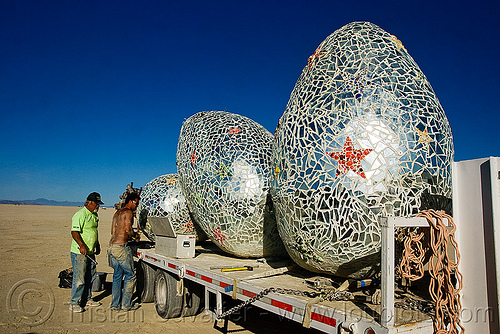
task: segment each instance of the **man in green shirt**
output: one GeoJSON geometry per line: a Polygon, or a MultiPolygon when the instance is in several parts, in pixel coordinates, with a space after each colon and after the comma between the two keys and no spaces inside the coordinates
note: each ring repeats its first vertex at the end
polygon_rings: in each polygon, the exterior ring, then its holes
{"type": "Polygon", "coordinates": [[[98,217],[97,213],[100,205],[104,204],[99,193],[94,192],[89,194],[83,208],[74,214],[72,221],[71,234],[73,239],[70,252],[73,271],[72,293],[70,304],[70,310],[74,312],[84,312],[83,306],[99,306],[101,303],[91,300],[91,293],[92,283],[95,278],[96,268],[95,263],[95,255],[100,254],[100,245],[98,239],[98,217]]]}

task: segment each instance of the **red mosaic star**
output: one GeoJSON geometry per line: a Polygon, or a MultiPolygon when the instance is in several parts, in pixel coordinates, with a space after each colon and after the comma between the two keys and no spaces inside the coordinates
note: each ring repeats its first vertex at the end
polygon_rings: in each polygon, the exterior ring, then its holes
{"type": "Polygon", "coordinates": [[[193,224],[190,220],[186,222],[184,226],[184,232],[185,234],[189,234],[194,232],[194,226],[193,224]]]}
{"type": "Polygon", "coordinates": [[[213,237],[216,241],[218,241],[222,246],[224,243],[224,242],[227,238],[222,232],[220,228],[221,227],[217,227],[217,229],[212,229],[213,237]]]}
{"type": "Polygon", "coordinates": [[[192,163],[193,167],[195,163],[197,158],[199,157],[196,156],[196,152],[195,150],[193,154],[191,154],[191,160],[190,162],[192,163]]]}
{"type": "Polygon", "coordinates": [[[229,134],[237,134],[241,131],[243,130],[236,128],[232,129],[229,129],[229,134]]]}
{"type": "Polygon", "coordinates": [[[351,170],[359,175],[364,178],[366,177],[361,165],[361,160],[369,154],[373,149],[365,149],[363,150],[355,149],[350,138],[347,137],[342,151],[338,152],[326,152],[329,156],[338,161],[339,165],[337,170],[336,175],[344,174],[351,170]]]}

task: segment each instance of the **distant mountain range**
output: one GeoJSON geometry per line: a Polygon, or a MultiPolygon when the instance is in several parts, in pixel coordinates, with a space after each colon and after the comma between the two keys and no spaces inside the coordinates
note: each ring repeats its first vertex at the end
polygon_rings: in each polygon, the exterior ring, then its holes
{"type": "Polygon", "coordinates": [[[50,200],[43,198],[39,198],[35,200],[23,200],[19,201],[5,200],[0,200],[0,204],[4,204],[25,205],[37,205],[58,206],[77,206],[75,207],[83,206],[84,202],[80,202],[58,201],[50,200]]]}

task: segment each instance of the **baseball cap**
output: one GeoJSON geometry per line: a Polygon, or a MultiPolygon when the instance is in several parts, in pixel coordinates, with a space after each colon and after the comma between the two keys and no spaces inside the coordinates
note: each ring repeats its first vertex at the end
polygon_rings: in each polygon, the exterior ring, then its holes
{"type": "Polygon", "coordinates": [[[100,194],[96,192],[93,192],[89,194],[87,198],[87,201],[92,201],[100,205],[104,204],[101,200],[101,198],[100,194]]]}

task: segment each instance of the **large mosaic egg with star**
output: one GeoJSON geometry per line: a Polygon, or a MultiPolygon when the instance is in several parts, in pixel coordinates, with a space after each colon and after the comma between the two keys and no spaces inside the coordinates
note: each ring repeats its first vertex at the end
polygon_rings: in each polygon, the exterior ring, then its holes
{"type": "Polygon", "coordinates": [[[153,217],[167,218],[171,223],[174,230],[177,234],[197,235],[197,241],[204,240],[204,233],[199,230],[192,220],[190,216],[184,195],[182,193],[178,175],[174,173],[160,176],[148,182],[143,188],[141,194],[141,199],[137,210],[139,225],[142,231],[151,241],[155,241],[155,235],[148,218],[153,217]]]}
{"type": "Polygon", "coordinates": [[[271,178],[271,150],[273,138],[272,134],[259,124],[247,117],[223,111],[206,111],[197,113],[186,120],[182,126],[178,144],[177,157],[177,167],[183,193],[193,216],[210,239],[225,252],[241,257],[257,257],[286,254],[278,234],[275,215],[269,193],[271,178]]]}
{"type": "Polygon", "coordinates": [[[378,220],[380,216],[412,216],[424,208],[449,209],[451,193],[450,165],[454,154],[451,130],[443,109],[426,77],[399,39],[370,22],[354,22],[343,27],[326,38],[309,58],[291,94],[289,101],[276,129],[272,160],[274,176],[271,192],[277,215],[279,232],[289,254],[300,265],[308,270],[353,278],[364,278],[377,274],[380,265],[381,232],[378,220]]]}

